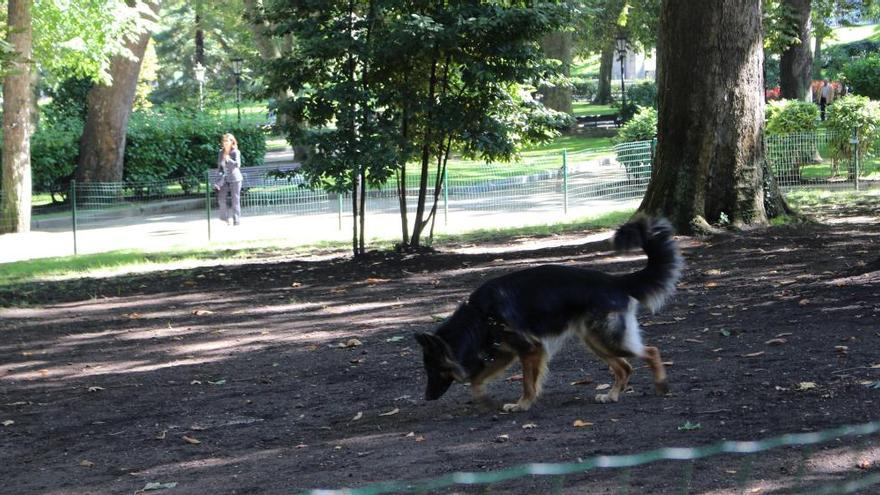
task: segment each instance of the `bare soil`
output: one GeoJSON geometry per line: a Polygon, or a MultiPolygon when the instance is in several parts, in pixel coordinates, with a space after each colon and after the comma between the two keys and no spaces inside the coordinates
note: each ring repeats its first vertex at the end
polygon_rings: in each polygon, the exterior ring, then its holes
{"type": "MultiPolygon", "coordinates": [[[[151,486],[173,494],[292,493],[312,488],[341,488],[388,480],[413,481],[460,471],[491,471],[533,462],[573,462],[602,454],[632,454],[667,446],[699,446],[726,440],[750,440],[879,420],[880,390],[869,386],[880,381],[880,222],[875,204],[860,209],[815,211],[823,222],[743,232],[709,239],[679,238],[687,264],[677,295],[661,313],[642,316],[646,342],[659,346],[668,365],[671,394],[654,396],[649,372],[639,362],[629,390],[617,404],[596,404],[591,399],[612,377],[598,360],[573,341],[554,359],[543,396],[530,412],[510,414],[482,410],[471,402],[466,386],[456,385],[438,402],[424,402],[421,356],[412,334],[430,329],[486,278],[543,262],[588,265],[614,273],[639,269],[644,257],[614,255],[605,242],[577,242],[577,237],[514,240],[508,246],[479,246],[427,255],[372,254],[357,262],[344,257],[257,262],[104,278],[26,284],[0,291],[0,492],[20,494],[80,494],[137,493],[151,486]]],[[[781,449],[747,457],[726,455],[695,462],[663,462],[629,470],[592,471],[555,480],[548,477],[525,478],[493,486],[495,493],[541,493],[557,487],[564,493],[684,493],[786,493],[832,481],[860,479],[880,473],[880,441],[875,437],[837,440],[812,449],[781,449]]],[[[499,401],[515,400],[520,388],[515,367],[489,389],[499,401]]],[[[480,492],[479,488],[460,486],[439,492],[480,492]]]]}

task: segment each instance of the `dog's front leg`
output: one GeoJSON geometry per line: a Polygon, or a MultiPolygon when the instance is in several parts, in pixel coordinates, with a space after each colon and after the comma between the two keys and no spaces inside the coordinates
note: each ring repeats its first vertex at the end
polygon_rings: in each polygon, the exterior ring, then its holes
{"type": "Polygon", "coordinates": [[[533,349],[519,356],[523,370],[523,394],[517,403],[507,404],[503,406],[503,411],[510,412],[525,411],[529,409],[540,394],[542,386],[542,382],[546,371],[546,354],[541,346],[535,346],[533,349]]]}

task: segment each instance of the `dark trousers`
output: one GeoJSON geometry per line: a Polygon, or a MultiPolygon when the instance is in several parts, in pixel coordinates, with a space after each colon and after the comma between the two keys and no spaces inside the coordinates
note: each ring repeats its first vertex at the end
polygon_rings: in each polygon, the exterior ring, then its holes
{"type": "Polygon", "coordinates": [[[825,97],[820,97],[819,101],[820,111],[820,116],[822,121],[824,121],[826,117],[826,109],[827,101],[825,97]]]}

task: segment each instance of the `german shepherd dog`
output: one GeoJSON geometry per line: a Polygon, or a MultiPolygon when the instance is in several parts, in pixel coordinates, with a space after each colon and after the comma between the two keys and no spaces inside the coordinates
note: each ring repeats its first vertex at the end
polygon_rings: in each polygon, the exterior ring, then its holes
{"type": "Polygon", "coordinates": [[[503,404],[503,411],[527,411],[539,396],[549,359],[573,335],[579,337],[593,353],[607,363],[614,377],[614,382],[608,393],[596,395],[595,400],[602,403],[617,402],[634,369],[625,358],[638,357],[646,361],[652,371],[656,392],[664,395],[668,390],[666,374],[658,348],[644,345],[636,315],[640,304],[656,312],[674,291],[683,263],[674,239],[672,225],[666,220],[640,216],[621,226],[616,232],[613,241],[617,252],[641,247],[647,255],[647,266],[633,273],[616,275],[569,266],[545,265],[521,270],[489,280],[474,291],[434,333],[420,333],[415,337],[423,349],[424,366],[428,377],[426,400],[435,400],[441,397],[454,381],[469,384],[476,403],[491,404],[485,393],[485,384],[503,372],[517,359],[521,362],[523,391],[517,403],[503,404]]]}

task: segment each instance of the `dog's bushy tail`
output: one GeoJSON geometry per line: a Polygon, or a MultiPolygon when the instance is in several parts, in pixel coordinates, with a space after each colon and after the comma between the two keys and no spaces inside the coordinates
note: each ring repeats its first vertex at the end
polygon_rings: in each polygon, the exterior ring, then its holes
{"type": "Polygon", "coordinates": [[[652,311],[657,311],[662,307],[668,297],[674,293],[675,286],[680,277],[683,262],[676,243],[672,237],[675,231],[667,219],[638,216],[618,229],[614,237],[614,246],[617,251],[626,251],[641,247],[647,255],[647,266],[641,270],[623,277],[625,289],[629,294],[652,311]]]}

